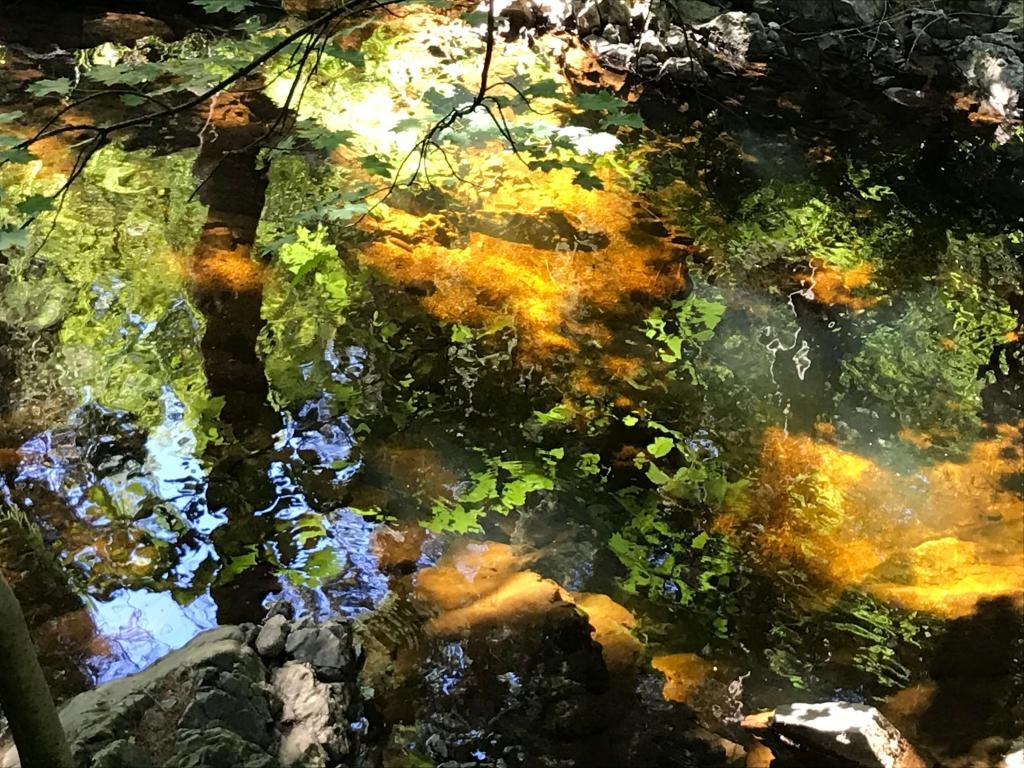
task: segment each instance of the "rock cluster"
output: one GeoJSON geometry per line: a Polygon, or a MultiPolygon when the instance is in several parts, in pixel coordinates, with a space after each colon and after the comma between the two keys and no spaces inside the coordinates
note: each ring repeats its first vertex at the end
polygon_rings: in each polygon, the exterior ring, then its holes
{"type": "Polygon", "coordinates": [[[958,91],[966,95],[972,109],[992,121],[1015,121],[1022,117],[1020,94],[1024,88],[1024,30],[1019,21],[1012,27],[1015,0],[944,0],[895,13],[884,0],[759,0],[741,3],[728,0],[594,0],[548,1],[516,0],[500,9],[514,35],[527,28],[563,27],[575,31],[600,64],[612,71],[634,73],[647,82],[656,81],[686,85],[703,84],[715,75],[759,71],[771,60],[801,67],[810,76],[842,80],[856,77],[902,106],[917,108],[929,102],[929,91],[943,97],[958,91]]]}
{"type": "MultiPolygon", "coordinates": [[[[321,768],[347,763],[359,751],[361,734],[366,730],[356,684],[361,657],[350,624],[337,622],[316,623],[308,617],[292,621],[289,606],[278,607],[261,627],[225,626],[205,632],[140,673],[108,683],[71,699],[60,712],[77,766],[92,768],[321,768]]],[[[16,749],[0,755],[0,766],[11,768],[19,766],[16,749]]]]}

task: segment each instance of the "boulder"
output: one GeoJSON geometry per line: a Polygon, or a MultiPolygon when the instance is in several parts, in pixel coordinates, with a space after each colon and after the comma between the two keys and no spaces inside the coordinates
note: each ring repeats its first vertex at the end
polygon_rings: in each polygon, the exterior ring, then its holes
{"type": "MultiPolygon", "coordinates": [[[[84,768],[152,765],[179,768],[216,768],[241,765],[254,768],[271,768],[275,763],[263,749],[273,741],[271,709],[264,686],[265,670],[257,655],[244,642],[244,635],[237,627],[227,626],[204,632],[139,673],[110,682],[72,698],[59,713],[77,766],[84,768]],[[251,761],[231,760],[219,757],[235,753],[252,755],[251,761]],[[185,743],[196,747],[186,750],[185,743]]],[[[20,764],[13,749],[6,755],[0,755],[0,766],[15,768],[20,764]]]]}
{"type": "Polygon", "coordinates": [[[634,46],[627,44],[619,44],[611,43],[596,35],[587,36],[584,41],[594,54],[601,65],[616,71],[630,71],[634,63],[636,54],[634,46]]]}
{"type": "Polygon", "coordinates": [[[924,763],[895,727],[876,709],[869,706],[844,702],[826,702],[817,704],[797,703],[773,711],[747,717],[742,725],[770,748],[775,755],[793,765],[817,768],[924,768],[924,763]]]}

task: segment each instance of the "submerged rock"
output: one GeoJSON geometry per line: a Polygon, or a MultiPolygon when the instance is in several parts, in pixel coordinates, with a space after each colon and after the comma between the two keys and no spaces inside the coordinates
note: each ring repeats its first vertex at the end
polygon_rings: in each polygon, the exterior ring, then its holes
{"type": "Polygon", "coordinates": [[[746,718],[742,724],[770,748],[775,755],[793,765],[809,768],[924,768],[924,763],[895,727],[876,708],[844,702],[825,702],[817,704],[798,703],[746,718]]]}

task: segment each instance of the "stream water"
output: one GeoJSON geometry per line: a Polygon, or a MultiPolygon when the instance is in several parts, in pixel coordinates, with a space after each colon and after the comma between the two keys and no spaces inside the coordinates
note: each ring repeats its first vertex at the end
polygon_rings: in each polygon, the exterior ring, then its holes
{"type": "MultiPolygon", "coordinates": [[[[407,125],[410,109],[434,98],[437,73],[472,84],[479,61],[456,29],[431,53],[415,17],[389,21],[362,37],[363,70],[313,83],[302,116],[358,143],[316,148],[300,143],[267,156],[246,148],[262,129],[260,99],[281,99],[286,76],[263,84],[267,97],[224,97],[210,110],[200,149],[149,136],[100,150],[71,190],[51,231],[32,229],[34,248],[12,249],[0,264],[0,504],[6,517],[0,564],[15,586],[61,696],[136,670],[214,624],[259,620],[269,600],[284,598],[317,615],[380,613],[395,639],[421,632],[444,639],[484,624],[518,621],[553,589],[589,614],[610,665],[640,663],[665,675],[661,693],[727,725],[765,705],[835,697],[877,703],[917,739],[955,755],[987,736],[1019,733],[1024,705],[1020,611],[1024,584],[1020,342],[1022,222],[1011,179],[1021,166],[1021,136],[997,147],[986,127],[824,92],[780,93],[773,84],[747,83],[734,96],[683,105],[648,97],[638,104],[647,129],[601,128],[598,117],[571,111],[565,87],[544,103],[588,166],[527,169],[485,120],[469,121],[467,145],[432,159],[436,185],[397,190],[367,216],[354,191],[388,183],[352,157],[370,154],[395,166],[420,127],[407,125]]],[[[562,74],[545,47],[508,46],[495,65],[534,81],[562,74]]],[[[69,149],[53,145],[15,183],[46,188],[67,176],[69,149]]],[[[10,104],[34,115],[46,105],[10,104]]]]}

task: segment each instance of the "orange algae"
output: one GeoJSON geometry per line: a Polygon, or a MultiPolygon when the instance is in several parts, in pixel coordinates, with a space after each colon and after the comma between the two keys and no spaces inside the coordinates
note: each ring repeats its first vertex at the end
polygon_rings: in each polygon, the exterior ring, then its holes
{"type": "MultiPolygon", "coordinates": [[[[562,213],[582,231],[605,233],[608,245],[594,250],[562,250],[503,239],[462,225],[463,243],[447,247],[436,241],[441,217],[423,217],[392,208],[382,223],[375,225],[377,240],[359,254],[362,261],[400,284],[432,283],[437,290],[421,300],[426,311],[446,322],[485,327],[511,315],[518,333],[520,351],[526,362],[542,362],[561,350],[578,351],[581,347],[603,344],[611,335],[603,323],[582,320],[583,311],[617,311],[629,303],[631,295],[665,297],[682,289],[686,280],[680,268],[665,268],[673,255],[664,242],[651,238],[646,241],[630,236],[634,200],[607,178],[603,190],[584,189],[573,183],[573,171],[564,169],[547,172],[517,168],[501,154],[503,182],[484,199],[482,211],[493,214],[534,214],[553,209],[562,213]]],[[[636,363],[610,357],[608,367],[619,365],[635,370],[636,363]]],[[[477,155],[482,163],[493,161],[494,155],[477,155]]]]}
{"type": "Polygon", "coordinates": [[[451,636],[475,629],[510,623],[520,623],[541,620],[554,604],[568,604],[585,613],[593,630],[594,640],[600,644],[606,664],[612,671],[626,671],[636,666],[643,648],[632,632],[637,620],[630,611],[606,595],[569,592],[552,580],[544,578],[528,568],[540,553],[524,553],[509,545],[495,542],[463,542],[454,546],[436,565],[419,571],[416,576],[415,597],[436,614],[427,625],[428,632],[443,636],[451,636]]]}
{"type": "Polygon", "coordinates": [[[946,461],[923,467],[913,475],[899,474],[861,456],[816,439],[771,428],[765,435],[760,484],[717,520],[721,531],[736,533],[749,522],[764,526],[755,543],[765,560],[781,567],[794,563],[838,588],[855,587],[904,607],[953,617],[969,614],[980,600],[999,596],[1024,597],[1024,501],[1005,487],[1005,479],[1021,471],[1021,435],[1018,427],[1003,425],[994,437],[974,443],[963,462],[946,461]]]}
{"type": "Polygon", "coordinates": [[[797,275],[798,282],[803,286],[808,297],[823,304],[845,306],[855,310],[862,310],[878,304],[879,298],[862,295],[864,289],[871,285],[874,275],[874,268],[870,264],[862,263],[844,270],[814,259],[814,273],[804,273],[797,275]]]}
{"type": "Polygon", "coordinates": [[[651,661],[652,667],[664,675],[665,680],[662,690],[662,696],[666,701],[683,702],[689,701],[714,669],[714,665],[696,654],[690,653],[679,653],[654,657],[651,661]]]}

